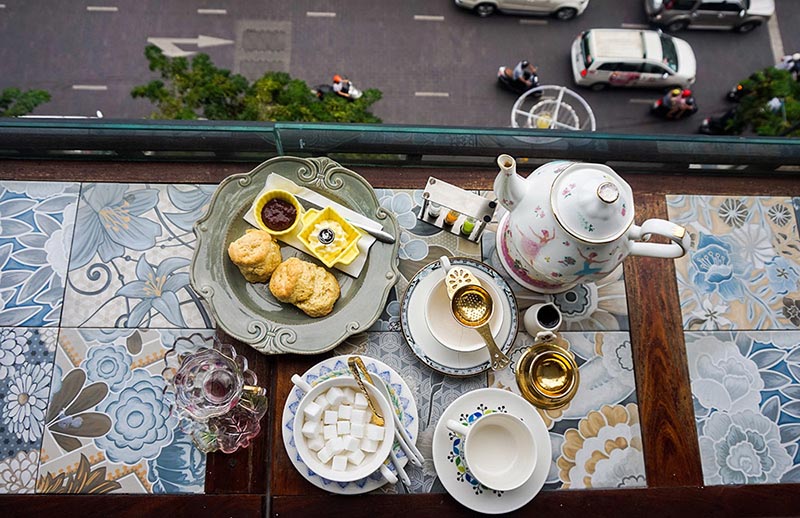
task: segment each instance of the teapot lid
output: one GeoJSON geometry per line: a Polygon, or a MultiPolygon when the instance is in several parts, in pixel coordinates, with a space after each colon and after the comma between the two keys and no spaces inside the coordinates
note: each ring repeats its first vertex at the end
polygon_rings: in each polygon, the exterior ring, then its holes
{"type": "Polygon", "coordinates": [[[550,198],[554,216],[561,226],[570,234],[583,241],[596,244],[609,243],[621,237],[633,223],[634,218],[632,190],[628,184],[609,167],[603,164],[575,163],[564,170],[552,185],[550,198]]]}

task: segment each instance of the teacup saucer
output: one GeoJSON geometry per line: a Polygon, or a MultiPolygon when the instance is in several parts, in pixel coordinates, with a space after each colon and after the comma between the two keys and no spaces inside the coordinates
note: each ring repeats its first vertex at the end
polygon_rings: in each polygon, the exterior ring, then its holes
{"type": "MultiPolygon", "coordinates": [[[[284,406],[281,429],[285,449],[293,465],[304,478],[316,486],[330,492],[340,494],[362,494],[381,487],[387,482],[378,471],[367,477],[351,482],[334,482],[321,477],[308,468],[302,460],[294,443],[293,428],[294,417],[303,394],[301,390],[295,387],[290,391],[284,406]]],[[[374,358],[362,356],[367,369],[372,375],[380,377],[395,395],[392,402],[411,439],[416,442],[419,429],[419,417],[414,397],[408,385],[396,371],[384,363],[374,358]]],[[[312,386],[325,380],[334,377],[351,375],[347,363],[348,356],[336,356],[314,365],[300,377],[312,386]]],[[[394,452],[403,467],[408,461],[407,457],[395,440],[394,452]]],[[[394,472],[394,467],[388,459],[385,463],[394,472]]]]}
{"type": "Polygon", "coordinates": [[[545,482],[550,468],[551,458],[551,444],[549,434],[543,421],[536,409],[520,396],[505,390],[493,388],[487,388],[468,392],[457,399],[442,412],[434,432],[432,450],[434,465],[438,477],[444,487],[456,501],[477,512],[488,514],[499,514],[511,512],[525,505],[538,494],[545,482]],[[519,488],[509,491],[497,491],[484,487],[474,479],[467,469],[461,449],[461,438],[448,430],[445,424],[449,419],[459,420],[466,423],[471,423],[485,413],[506,412],[515,416],[527,424],[533,433],[537,451],[537,461],[532,476],[519,488]]]}
{"type": "MultiPolygon", "coordinates": [[[[425,318],[432,335],[443,345],[458,352],[472,352],[486,347],[485,343],[479,334],[473,329],[468,328],[460,324],[453,315],[451,309],[451,301],[448,295],[445,283],[443,281],[434,286],[426,302],[425,318]]],[[[489,322],[492,335],[497,338],[503,319],[504,312],[494,310],[489,322]]],[[[491,295],[493,300],[499,300],[501,296],[492,284],[484,286],[491,295]]]]}
{"type": "MultiPolygon", "coordinates": [[[[432,369],[451,376],[471,376],[490,369],[489,354],[485,347],[469,352],[456,351],[444,345],[431,333],[425,315],[428,297],[444,277],[444,270],[438,259],[421,268],[410,281],[401,301],[401,324],[404,336],[415,355],[432,369]]],[[[500,274],[484,263],[469,258],[451,258],[451,264],[465,266],[478,278],[483,286],[492,289],[498,296],[495,301],[495,311],[502,315],[500,327],[494,335],[498,346],[505,354],[510,350],[516,337],[519,325],[516,299],[510,287],[500,274]]]]}

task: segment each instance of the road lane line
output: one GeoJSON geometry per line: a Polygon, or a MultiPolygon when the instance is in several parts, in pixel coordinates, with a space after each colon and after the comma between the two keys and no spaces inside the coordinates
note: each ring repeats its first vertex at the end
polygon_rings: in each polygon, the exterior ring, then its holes
{"type": "Polygon", "coordinates": [[[622,23],[621,26],[622,28],[633,29],[647,29],[650,27],[649,26],[645,24],[627,23],[622,23]]]}
{"type": "Polygon", "coordinates": [[[311,11],[307,11],[306,14],[307,17],[329,18],[333,18],[337,16],[335,12],[323,12],[311,11]]]}
{"type": "Polygon", "coordinates": [[[6,8],[6,4],[0,4],[0,9],[4,9],[6,8]]]}
{"type": "Polygon", "coordinates": [[[415,96],[418,97],[443,97],[441,98],[449,97],[449,93],[447,92],[429,92],[422,91],[418,92],[415,92],[415,96]]]}
{"type": "Polygon", "coordinates": [[[196,10],[198,14],[224,15],[226,15],[228,10],[224,9],[206,9],[200,8],[196,10]]]}
{"type": "Polygon", "coordinates": [[[93,85],[77,84],[72,86],[73,90],[96,91],[107,91],[108,89],[106,85],[93,85]]]}
{"type": "Polygon", "coordinates": [[[780,63],[784,55],[784,49],[777,19],[778,17],[776,12],[772,16],[767,23],[770,40],[770,44],[773,55],[773,59],[774,63],[780,63]]]}
{"type": "Polygon", "coordinates": [[[419,21],[444,21],[444,16],[430,15],[414,15],[414,20],[419,21]]]}
{"type": "Polygon", "coordinates": [[[525,25],[542,25],[540,26],[548,25],[548,21],[544,20],[532,19],[521,19],[520,18],[519,23],[525,25]]]}
{"type": "Polygon", "coordinates": [[[88,6],[87,5],[86,10],[92,12],[118,12],[118,7],[112,6],[88,6]]]}
{"type": "Polygon", "coordinates": [[[652,99],[647,99],[636,98],[632,99],[629,99],[629,103],[638,104],[651,104],[655,101],[652,99]]]}

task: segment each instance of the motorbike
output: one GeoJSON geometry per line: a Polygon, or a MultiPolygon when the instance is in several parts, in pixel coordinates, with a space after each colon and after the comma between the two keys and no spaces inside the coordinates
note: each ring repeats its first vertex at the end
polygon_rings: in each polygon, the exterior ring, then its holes
{"type": "Polygon", "coordinates": [[[348,91],[349,97],[340,94],[334,91],[332,85],[328,84],[323,84],[315,86],[311,91],[315,95],[321,100],[326,96],[333,95],[337,95],[352,102],[362,97],[363,93],[351,83],[348,91]]]}
{"type": "MultiPolygon", "coordinates": [[[[498,83],[500,86],[516,94],[521,95],[530,90],[539,86],[539,81],[538,74],[533,73],[530,79],[531,84],[529,86],[520,80],[513,79],[513,67],[500,66],[497,73],[498,83]]],[[[537,92],[533,95],[541,95],[541,92],[537,92]]]]}
{"type": "Polygon", "coordinates": [[[729,135],[737,133],[727,128],[728,121],[732,119],[735,115],[737,107],[733,107],[723,114],[715,117],[708,117],[704,118],[698,130],[699,133],[710,135],[729,135]]]}
{"type": "Polygon", "coordinates": [[[672,108],[672,98],[669,92],[661,98],[655,101],[651,106],[650,110],[652,114],[665,119],[674,120],[678,120],[692,115],[698,111],[698,106],[692,94],[685,98],[686,103],[691,107],[689,109],[680,111],[675,115],[670,116],[669,113],[672,108]]]}

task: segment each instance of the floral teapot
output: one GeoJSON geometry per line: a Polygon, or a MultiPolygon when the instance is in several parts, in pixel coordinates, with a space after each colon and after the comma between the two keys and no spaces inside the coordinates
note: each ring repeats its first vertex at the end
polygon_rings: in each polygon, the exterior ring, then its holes
{"type": "Polygon", "coordinates": [[[528,289],[543,293],[554,293],[567,290],[578,284],[599,280],[609,274],[630,254],[675,259],[685,254],[690,244],[690,237],[684,228],[662,219],[649,219],[640,226],[634,225],[634,212],[632,191],[629,185],[606,165],[563,161],[550,162],[539,167],[526,179],[516,173],[516,162],[511,156],[503,154],[497,160],[500,170],[494,184],[494,191],[501,205],[509,211],[500,221],[496,237],[498,255],[503,266],[512,278],[528,289]],[[648,239],[651,234],[665,236],[673,242],[666,244],[640,242],[648,239]]]}

